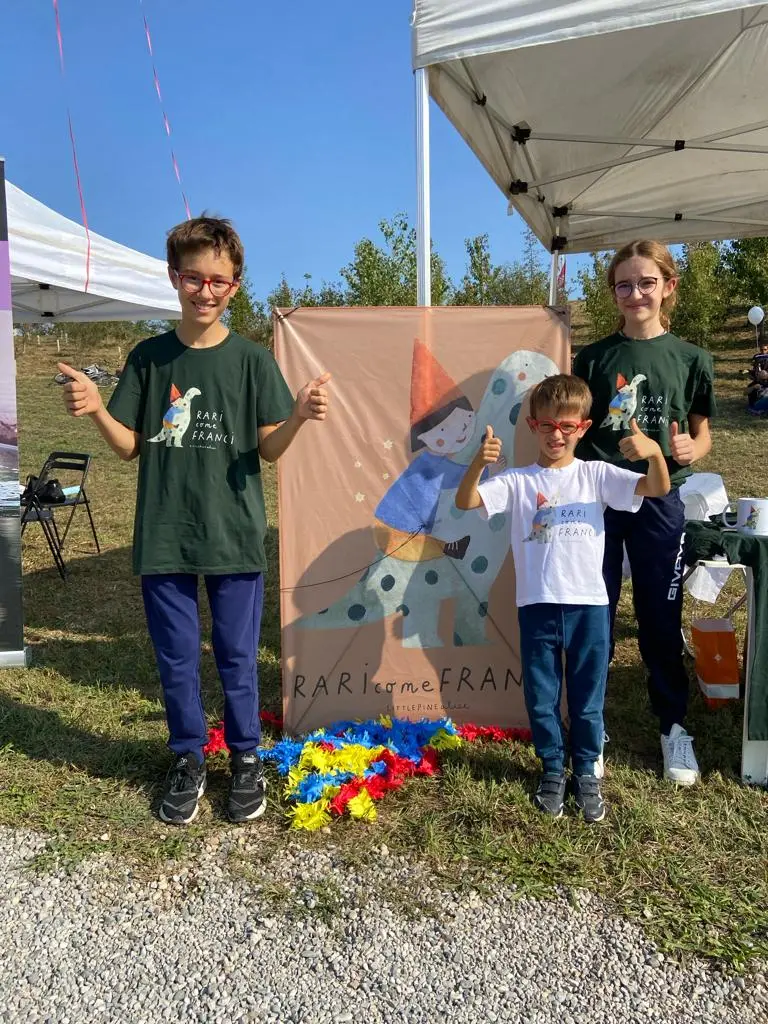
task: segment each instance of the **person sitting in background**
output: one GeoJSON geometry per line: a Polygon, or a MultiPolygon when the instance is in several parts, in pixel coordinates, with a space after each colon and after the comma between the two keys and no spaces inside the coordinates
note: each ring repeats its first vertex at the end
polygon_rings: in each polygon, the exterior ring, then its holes
{"type": "Polygon", "coordinates": [[[761,340],[760,351],[752,357],[752,366],[746,372],[750,381],[747,387],[748,406],[751,412],[762,414],[768,411],[768,342],[761,340]]]}

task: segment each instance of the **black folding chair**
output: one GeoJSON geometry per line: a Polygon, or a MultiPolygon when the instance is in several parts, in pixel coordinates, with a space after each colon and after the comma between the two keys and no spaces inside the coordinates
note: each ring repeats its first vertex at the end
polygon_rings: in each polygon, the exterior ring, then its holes
{"type": "Polygon", "coordinates": [[[57,569],[62,579],[66,578],[67,572],[61,549],[61,541],[51,507],[42,504],[38,496],[40,486],[39,482],[31,489],[27,489],[22,497],[21,531],[22,535],[28,523],[37,521],[40,525],[57,569]]]}
{"type": "Polygon", "coordinates": [[[97,552],[100,555],[100,546],[90,505],[85,486],[91,459],[90,454],[56,451],[49,455],[31,492],[22,497],[21,535],[29,522],[39,522],[62,578],[67,574],[63,559],[63,548],[76,511],[79,506],[84,506],[87,513],[97,552]],[[44,488],[48,481],[63,473],[76,474],[74,485],[67,486],[64,480],[64,500],[57,502],[45,501],[44,488]],[[69,508],[69,512],[63,532],[59,531],[55,516],[56,511],[69,508]]]}

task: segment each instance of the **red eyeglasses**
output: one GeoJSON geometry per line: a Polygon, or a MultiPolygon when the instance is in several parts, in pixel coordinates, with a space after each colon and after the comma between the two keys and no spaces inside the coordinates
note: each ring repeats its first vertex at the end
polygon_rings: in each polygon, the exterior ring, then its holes
{"type": "Polygon", "coordinates": [[[205,285],[208,285],[212,295],[218,298],[223,298],[230,294],[231,290],[238,284],[238,280],[229,281],[218,279],[206,279],[199,275],[191,273],[189,274],[176,271],[176,275],[179,281],[182,290],[189,294],[196,294],[200,292],[205,285]]]}
{"type": "Polygon", "coordinates": [[[546,434],[553,433],[557,428],[565,436],[571,435],[583,428],[587,426],[588,421],[557,421],[549,419],[538,420],[531,418],[528,421],[531,427],[539,432],[546,434]]]}

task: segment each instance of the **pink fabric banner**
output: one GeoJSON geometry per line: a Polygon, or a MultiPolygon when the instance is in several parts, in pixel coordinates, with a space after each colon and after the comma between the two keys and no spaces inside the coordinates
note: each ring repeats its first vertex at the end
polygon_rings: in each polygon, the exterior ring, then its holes
{"type": "Polygon", "coordinates": [[[512,726],[527,724],[522,693],[513,568],[506,517],[483,518],[479,511],[460,512],[454,505],[455,490],[489,423],[502,440],[508,465],[532,463],[536,447],[526,424],[527,393],[539,379],[569,369],[568,324],[559,312],[541,307],[436,307],[424,308],[303,308],[277,315],[275,335],[276,356],[293,390],[328,369],[332,407],[326,422],[307,424],[279,466],[279,506],[284,717],[287,729],[301,733],[343,718],[368,718],[384,712],[412,719],[449,715],[457,721],[512,726]]]}

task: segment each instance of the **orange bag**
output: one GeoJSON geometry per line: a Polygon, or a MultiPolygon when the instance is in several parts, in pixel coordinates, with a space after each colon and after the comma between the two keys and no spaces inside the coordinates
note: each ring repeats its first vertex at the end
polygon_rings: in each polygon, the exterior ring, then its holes
{"type": "Polygon", "coordinates": [[[695,653],[695,667],[699,685],[708,707],[715,708],[723,705],[728,700],[739,698],[739,662],[735,632],[731,618],[693,619],[691,630],[692,645],[695,653]]]}

